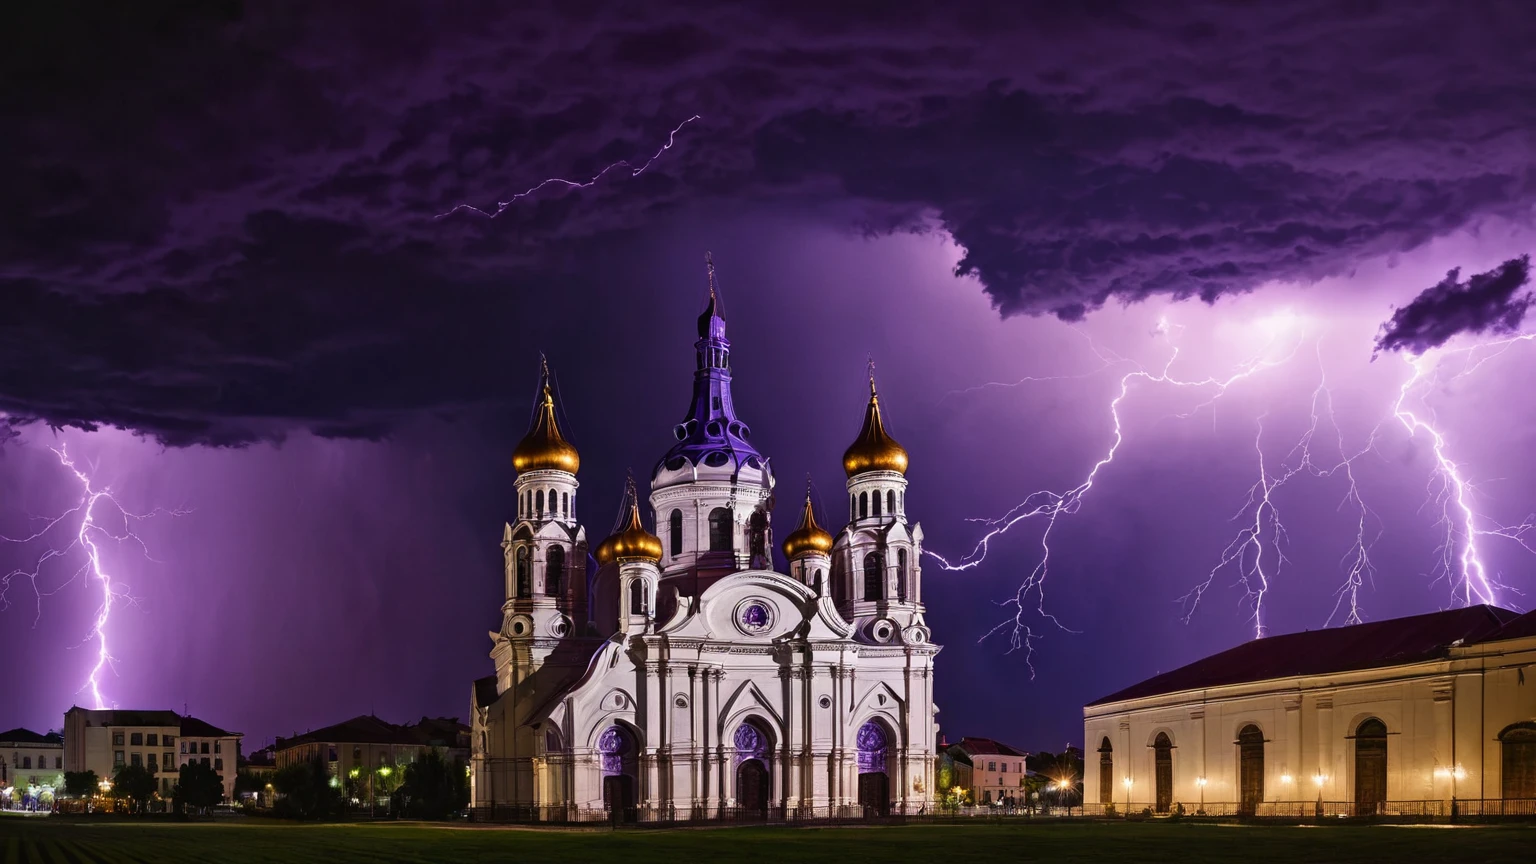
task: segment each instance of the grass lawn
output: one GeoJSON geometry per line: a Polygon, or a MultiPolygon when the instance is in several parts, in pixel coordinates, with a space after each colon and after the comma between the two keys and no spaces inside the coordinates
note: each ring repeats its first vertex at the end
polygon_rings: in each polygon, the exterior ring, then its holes
{"type": "Polygon", "coordinates": [[[1340,826],[1313,827],[1192,825],[1187,823],[993,823],[808,829],[740,828],[652,831],[562,831],[398,824],[368,825],[305,825],[263,821],[211,824],[143,824],[75,819],[0,817],[0,853],[5,864],[95,862],[352,862],[573,862],[620,861],[629,864],[713,864],[718,861],[805,862],[922,862],[926,864],[1027,861],[1062,862],[1096,861],[1260,864],[1264,862],[1530,862],[1536,852],[1536,826],[1454,827],[1340,826]]]}

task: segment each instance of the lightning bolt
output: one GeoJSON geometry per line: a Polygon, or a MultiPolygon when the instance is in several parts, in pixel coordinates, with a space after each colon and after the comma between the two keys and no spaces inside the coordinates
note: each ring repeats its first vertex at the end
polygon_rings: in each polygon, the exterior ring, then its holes
{"type": "Polygon", "coordinates": [[[1244,589],[1243,601],[1250,604],[1255,639],[1265,636],[1264,604],[1272,581],[1288,561],[1284,550],[1289,540],[1274,494],[1296,477],[1327,479],[1342,476],[1347,486],[1336,510],[1352,509],[1355,514],[1355,540],[1340,560],[1347,574],[1336,594],[1336,602],[1327,622],[1331,623],[1347,605],[1346,623],[1360,623],[1358,591],[1376,572],[1369,553],[1381,533],[1381,521],[1363,499],[1354,471],[1354,462],[1373,450],[1381,425],[1373,430],[1363,449],[1347,453],[1343,435],[1335,416],[1332,393],[1322,366],[1320,339],[1317,343],[1319,381],[1310,398],[1310,424],[1272,471],[1263,446],[1266,413],[1257,417],[1254,443],[1258,477],[1232,520],[1241,525],[1205,579],[1178,600],[1184,609],[1183,620],[1187,625],[1218,574],[1229,569],[1236,571],[1237,583],[1244,589]],[[1337,461],[1321,464],[1314,452],[1314,442],[1325,421],[1333,430],[1337,461]],[[1266,570],[1266,550],[1271,562],[1266,570]]]}
{"type": "Polygon", "coordinates": [[[1484,604],[1499,605],[1498,589],[1508,589],[1491,576],[1477,543],[1479,537],[1496,536],[1512,540],[1535,554],[1526,537],[1536,526],[1536,514],[1517,525],[1501,525],[1477,513],[1472,502],[1476,488],[1466,477],[1463,467],[1449,456],[1446,438],[1436,426],[1435,413],[1424,404],[1424,395],[1417,396],[1421,408],[1416,411],[1409,405],[1410,395],[1434,385],[1465,378],[1518,343],[1536,339],[1536,334],[1526,334],[1503,340],[1446,351],[1430,351],[1418,356],[1403,355],[1412,372],[1401,385],[1392,413],[1411,437],[1425,436],[1430,443],[1435,462],[1426,506],[1438,506],[1441,514],[1437,524],[1444,534],[1436,553],[1440,556],[1433,574],[1450,582],[1454,596],[1463,605],[1484,604]],[[1442,380],[1446,359],[1461,354],[1462,368],[1442,380]],[[1490,349],[1479,358],[1478,351],[1490,349]]]}
{"type": "Polygon", "coordinates": [[[19,537],[0,536],[0,541],[23,545],[45,540],[58,527],[77,515],[80,521],[68,543],[62,546],[49,546],[39,555],[31,569],[14,569],[0,581],[0,609],[10,608],[9,589],[14,579],[25,578],[31,584],[37,603],[34,627],[40,617],[43,598],[54,594],[84,576],[99,588],[101,600],[85,643],[95,642],[96,662],[78,692],[89,690],[96,709],[109,707],[101,689],[103,674],[116,666],[109,644],[108,627],[113,609],[120,603],[137,603],[122,582],[114,579],[102,561],[102,544],[106,541],[134,541],[150,561],[148,550],[143,541],[129,526],[133,523],[161,515],[183,515],[191,511],[158,509],[146,514],[137,514],[126,509],[113,495],[109,487],[97,488],[87,471],[68,454],[66,444],[50,449],[80,485],[81,497],[77,503],[57,516],[43,519],[43,526],[29,536],[19,537]],[[46,590],[40,583],[46,565],[55,559],[64,559],[77,552],[83,553],[84,560],[62,584],[46,590]],[[98,508],[103,502],[117,511],[124,521],[123,533],[114,533],[98,521],[98,508]]]}
{"type": "Polygon", "coordinates": [[[468,211],[493,220],[506,211],[511,205],[552,185],[573,189],[583,189],[593,186],[609,173],[620,167],[630,168],[629,177],[639,177],[666,152],[673,147],[677,134],[688,124],[701,119],[701,115],[693,115],[682,122],[672,130],[664,144],[644,163],[636,167],[628,160],[620,160],[605,167],[586,181],[579,181],[556,177],[550,177],[512,196],[504,201],[499,201],[493,210],[487,210],[463,203],[457,205],[448,211],[439,214],[434,218],[440,220],[461,211],[468,211]]]}
{"type": "MultiPolygon", "coordinates": [[[[1169,355],[1161,370],[1154,372],[1138,366],[1121,377],[1117,391],[1108,405],[1114,431],[1106,454],[1096,461],[1079,484],[1063,491],[1041,490],[1030,493],[1016,506],[998,518],[970,520],[984,524],[987,529],[969,553],[953,562],[933,550],[924,550],[947,571],[965,571],[979,566],[985,559],[993,541],[1024,521],[1043,518],[1040,558],[1012,596],[998,604],[1014,613],[982,636],[980,642],[1000,632],[1009,631],[1010,652],[1024,650],[1028,666],[1037,635],[1024,619],[1032,595],[1034,612],[1061,629],[1071,631],[1045,609],[1045,590],[1052,554],[1051,539],[1059,518],[1079,512],[1084,499],[1097,483],[1100,472],[1113,463],[1126,437],[1120,408],[1131,393],[1133,384],[1160,384],[1179,389],[1208,390],[1212,395],[1189,411],[1176,417],[1186,418],[1213,404],[1233,385],[1264,370],[1289,362],[1301,345],[1300,340],[1277,357],[1278,334],[1228,376],[1191,379],[1175,377],[1171,371],[1180,354],[1175,334],[1182,331],[1164,318],[1153,333],[1169,342],[1169,355]]],[[[1099,359],[1108,363],[1132,361],[1096,349],[1099,359]]]]}

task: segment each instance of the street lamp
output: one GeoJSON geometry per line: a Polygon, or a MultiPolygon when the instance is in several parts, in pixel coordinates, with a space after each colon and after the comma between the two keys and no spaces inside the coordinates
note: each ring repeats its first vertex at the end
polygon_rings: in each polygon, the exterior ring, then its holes
{"type": "Polygon", "coordinates": [[[1208,781],[1206,777],[1202,776],[1196,778],[1196,784],[1199,789],[1200,801],[1200,814],[1203,815],[1204,795],[1204,791],[1208,781]]]}
{"type": "Polygon", "coordinates": [[[1133,783],[1132,778],[1127,776],[1122,780],[1126,791],[1126,816],[1129,818],[1131,806],[1131,791],[1133,783]]]}

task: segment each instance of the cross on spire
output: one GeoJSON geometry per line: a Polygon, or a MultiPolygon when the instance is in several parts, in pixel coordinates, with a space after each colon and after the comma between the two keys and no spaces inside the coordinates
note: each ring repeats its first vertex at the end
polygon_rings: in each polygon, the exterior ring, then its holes
{"type": "Polygon", "coordinates": [[[871,396],[873,397],[877,395],[875,377],[875,362],[870,353],[867,357],[868,376],[871,396]]]}
{"type": "Polygon", "coordinates": [[[709,292],[712,300],[717,300],[716,284],[715,277],[715,268],[712,257],[712,252],[706,251],[705,257],[708,281],[709,292]]]}

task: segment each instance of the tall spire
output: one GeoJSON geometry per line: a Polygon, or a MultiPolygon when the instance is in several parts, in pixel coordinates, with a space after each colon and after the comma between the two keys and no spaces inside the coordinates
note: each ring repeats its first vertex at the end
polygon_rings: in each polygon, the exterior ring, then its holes
{"type": "Polygon", "coordinates": [[[557,422],[551,384],[551,377],[546,357],[540,352],[541,383],[540,394],[529,430],[513,451],[513,466],[519,473],[535,470],[558,470],[576,474],[580,463],[579,454],[575,447],[563,438],[557,422]]]}
{"type": "Polygon", "coordinates": [[[705,308],[698,319],[698,339],[695,343],[696,367],[691,404],[687,415],[675,430],[678,441],[661,461],[675,470],[682,468],[684,458],[696,467],[702,464],[712,468],[728,469],[733,473],[743,465],[765,471],[763,456],[748,442],[750,431],[735,414],[731,389],[731,344],[727,337],[718,291],[717,275],[712,257],[708,252],[705,259],[709,294],[705,308]]]}

